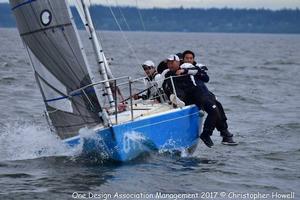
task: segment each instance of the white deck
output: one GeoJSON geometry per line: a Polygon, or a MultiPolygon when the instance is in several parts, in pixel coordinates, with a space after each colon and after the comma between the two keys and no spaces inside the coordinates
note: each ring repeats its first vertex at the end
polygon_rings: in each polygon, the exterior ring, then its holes
{"type": "MultiPolygon", "coordinates": [[[[137,119],[143,117],[151,115],[156,114],[167,111],[171,110],[174,108],[172,106],[166,103],[162,104],[163,103],[156,103],[153,101],[140,101],[142,102],[137,102],[134,104],[133,105],[133,119],[137,119]]],[[[130,107],[128,107],[127,111],[123,111],[125,112],[118,113],[118,120],[117,118],[118,124],[120,124],[132,120],[131,115],[130,107]]],[[[112,123],[112,124],[116,124],[115,115],[110,115],[110,119],[112,123]]]]}

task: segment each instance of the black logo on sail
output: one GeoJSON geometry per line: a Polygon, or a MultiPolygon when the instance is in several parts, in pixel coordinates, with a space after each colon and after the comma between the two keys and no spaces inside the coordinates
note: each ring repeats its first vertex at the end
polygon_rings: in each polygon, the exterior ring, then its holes
{"type": "Polygon", "coordinates": [[[40,19],[42,24],[45,26],[47,26],[51,23],[52,19],[52,15],[50,11],[48,10],[43,10],[40,15],[40,19]]]}

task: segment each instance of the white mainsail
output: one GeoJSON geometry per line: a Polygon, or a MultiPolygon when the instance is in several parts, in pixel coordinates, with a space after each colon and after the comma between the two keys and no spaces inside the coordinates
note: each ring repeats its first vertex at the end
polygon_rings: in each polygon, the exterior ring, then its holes
{"type": "Polygon", "coordinates": [[[50,119],[58,134],[62,138],[67,138],[78,134],[78,130],[85,126],[90,126],[98,124],[101,120],[98,113],[102,110],[93,88],[86,89],[85,93],[79,92],[71,98],[67,98],[68,94],[72,91],[92,83],[89,72],[86,56],[77,34],[75,24],[72,18],[70,9],[66,0],[10,0],[13,12],[16,18],[18,29],[27,49],[34,69],[36,81],[37,81],[43,97],[50,119]]]}

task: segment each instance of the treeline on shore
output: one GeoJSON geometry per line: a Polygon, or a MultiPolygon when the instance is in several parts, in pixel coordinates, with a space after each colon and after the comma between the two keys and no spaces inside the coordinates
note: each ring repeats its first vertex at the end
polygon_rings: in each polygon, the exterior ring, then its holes
{"type": "MultiPolygon", "coordinates": [[[[91,7],[91,12],[94,22],[96,28],[103,30],[120,30],[112,14],[114,14],[123,31],[138,31],[193,32],[210,32],[249,33],[300,33],[300,9],[295,9],[270,10],[266,9],[236,9],[226,8],[220,9],[212,8],[208,9],[196,8],[192,8],[188,9],[180,8],[164,9],[160,8],[144,9],[138,9],[134,7],[109,7],[98,5],[91,7]]],[[[10,8],[9,4],[3,3],[0,6],[0,27],[15,27],[16,24],[10,8]]],[[[81,29],[83,27],[80,22],[79,16],[74,7],[71,8],[76,22],[81,29]]]]}

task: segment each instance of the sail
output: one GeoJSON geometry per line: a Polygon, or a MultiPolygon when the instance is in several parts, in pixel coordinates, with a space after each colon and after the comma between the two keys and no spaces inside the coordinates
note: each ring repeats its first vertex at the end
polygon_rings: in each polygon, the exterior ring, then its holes
{"type": "Polygon", "coordinates": [[[100,107],[99,103],[93,88],[89,88],[85,91],[74,94],[71,98],[67,98],[70,92],[92,83],[90,76],[85,53],[83,51],[74,22],[72,18],[71,12],[66,0],[9,0],[17,22],[17,26],[21,37],[24,42],[34,69],[35,77],[42,94],[50,119],[58,134],[62,138],[67,138],[78,134],[79,129],[86,126],[90,126],[98,124],[101,120],[98,114],[100,107]]]}

